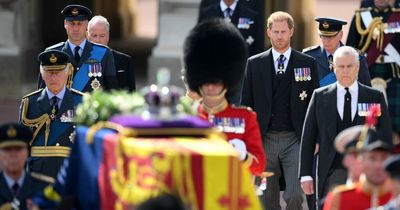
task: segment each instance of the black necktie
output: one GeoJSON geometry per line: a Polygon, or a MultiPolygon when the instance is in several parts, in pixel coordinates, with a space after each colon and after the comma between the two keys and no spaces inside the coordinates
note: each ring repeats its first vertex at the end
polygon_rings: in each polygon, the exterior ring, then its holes
{"type": "Polygon", "coordinates": [[[12,192],[14,197],[16,197],[18,195],[19,191],[19,185],[16,181],[12,186],[12,192]]]}
{"type": "Polygon", "coordinates": [[[80,57],[79,53],[80,47],[78,46],[76,46],[74,50],[74,55],[75,63],[78,64],[80,59],[80,57]]]}
{"type": "Polygon", "coordinates": [[[58,100],[57,96],[53,96],[51,99],[51,103],[52,107],[51,116],[49,116],[53,119],[55,119],[55,117],[57,114],[59,109],[58,106],[58,100]]]}
{"type": "Polygon", "coordinates": [[[345,88],[346,92],[344,98],[344,104],[343,117],[343,121],[346,127],[346,128],[351,126],[352,119],[351,114],[351,95],[348,87],[345,88]]]}
{"type": "Polygon", "coordinates": [[[284,63],[286,59],[284,55],[282,53],[279,57],[278,62],[278,74],[276,75],[281,76],[283,76],[284,72],[284,63]]]}
{"type": "Polygon", "coordinates": [[[225,15],[224,13],[225,17],[226,18],[230,18],[231,16],[231,10],[232,12],[231,8],[227,7],[225,10],[225,15]]]}
{"type": "Polygon", "coordinates": [[[333,57],[331,53],[328,57],[329,67],[330,70],[333,71],[333,57]]]}

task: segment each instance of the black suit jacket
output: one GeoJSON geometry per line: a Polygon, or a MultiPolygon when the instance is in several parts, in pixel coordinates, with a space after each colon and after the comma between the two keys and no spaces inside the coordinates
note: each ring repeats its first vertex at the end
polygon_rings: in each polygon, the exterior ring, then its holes
{"type": "MultiPolygon", "coordinates": [[[[45,50],[60,50],[67,53],[71,58],[72,65],[74,66],[74,77],[81,65],[89,59],[92,50],[94,45],[107,48],[102,60],[101,59],[102,73],[102,77],[98,77],[98,79],[105,90],[115,89],[119,87],[114,63],[114,58],[109,48],[105,46],[96,44],[87,40],[83,50],[79,63],[75,63],[73,53],[68,44],[68,42],[62,42],[47,48],[45,50]]],[[[83,90],[79,91],[86,92],[90,92],[93,90],[91,86],[91,82],[94,78],[93,76],[86,85],[83,90]]],[[[41,77],[41,75],[39,72],[38,88],[44,88],[45,84],[41,77]]]]}
{"type": "MultiPolygon", "coordinates": [[[[262,51],[263,51],[263,38],[264,34],[262,26],[262,22],[260,23],[258,19],[258,15],[255,11],[244,6],[238,3],[233,13],[231,19],[231,23],[235,25],[236,29],[237,27],[248,45],[249,51],[249,56],[254,55],[262,51]],[[244,18],[248,19],[254,23],[249,24],[249,28],[238,28],[239,18],[244,18]]],[[[224,14],[221,10],[219,3],[215,3],[201,10],[200,9],[198,21],[199,23],[207,19],[218,18],[224,18],[224,14]]]]}
{"type": "MultiPolygon", "coordinates": [[[[332,166],[336,153],[334,146],[334,140],[337,134],[337,118],[338,114],[337,107],[337,83],[330,84],[332,85],[319,88],[313,93],[310,104],[308,108],[304,124],[300,150],[300,158],[299,177],[312,175],[313,161],[315,144],[319,141],[320,146],[319,157],[319,162],[324,164],[319,164],[318,173],[319,182],[318,187],[320,192],[325,183],[329,170],[332,166]]],[[[383,94],[377,90],[373,89],[358,82],[358,86],[359,86],[357,103],[380,103],[381,109],[381,115],[378,119],[377,127],[385,130],[388,136],[391,136],[391,126],[386,103],[383,94]]],[[[365,116],[359,116],[358,112],[353,120],[357,126],[365,123],[365,116]]]]}
{"type": "Polygon", "coordinates": [[[134,91],[135,89],[135,82],[134,67],[132,58],[128,55],[118,51],[111,49],[112,53],[114,57],[115,67],[117,75],[119,86],[119,88],[124,89],[126,89],[130,91],[134,91]]]}
{"type": "MultiPolygon", "coordinates": [[[[271,117],[272,109],[272,100],[273,96],[272,85],[272,76],[271,71],[275,72],[271,48],[269,50],[249,58],[247,62],[246,72],[241,99],[241,104],[251,107],[257,112],[257,116],[260,127],[261,134],[265,137],[271,117]]],[[[291,118],[296,134],[300,138],[305,115],[312,93],[319,85],[318,73],[315,59],[309,56],[292,49],[292,50],[286,71],[291,74],[291,91],[290,102],[291,118]],[[294,68],[310,68],[311,72],[311,81],[296,81],[294,75],[294,68]],[[299,96],[304,90],[308,96],[303,101],[299,96]]]]}
{"type": "MultiPolygon", "coordinates": [[[[23,185],[20,189],[19,193],[17,196],[18,201],[19,199],[20,204],[19,209],[23,210],[27,210],[27,206],[26,203],[27,199],[32,198],[33,195],[42,191],[44,187],[46,187],[48,183],[39,180],[34,178],[28,173],[27,172],[24,180],[23,185]]],[[[11,190],[8,186],[3,173],[5,172],[0,172],[0,207],[5,204],[10,203],[13,201],[13,195],[11,190]]]]}

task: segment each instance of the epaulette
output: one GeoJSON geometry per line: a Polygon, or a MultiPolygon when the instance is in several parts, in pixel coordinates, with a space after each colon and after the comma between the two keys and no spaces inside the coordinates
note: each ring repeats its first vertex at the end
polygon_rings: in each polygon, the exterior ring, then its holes
{"type": "Polygon", "coordinates": [[[44,88],[41,88],[37,90],[22,97],[22,98],[26,98],[30,96],[34,95],[41,92],[43,89],[44,88]]]}
{"type": "Polygon", "coordinates": [[[71,91],[78,94],[83,96],[87,94],[85,93],[80,91],[72,88],[70,88],[71,91]]]}
{"type": "Polygon", "coordinates": [[[333,193],[333,194],[337,194],[353,190],[356,188],[356,184],[343,184],[345,185],[340,185],[334,188],[333,193]]]}
{"type": "Polygon", "coordinates": [[[400,8],[392,8],[392,12],[400,12],[400,8]]]}
{"type": "Polygon", "coordinates": [[[62,47],[65,43],[66,42],[62,42],[58,43],[49,47],[46,48],[45,51],[53,49],[60,47],[62,47]]]}
{"type": "Polygon", "coordinates": [[[317,49],[321,46],[319,45],[314,45],[316,46],[311,46],[303,49],[302,51],[303,53],[313,50],[317,49]]]}
{"type": "Polygon", "coordinates": [[[55,179],[52,177],[42,174],[34,172],[30,172],[31,177],[32,177],[40,181],[41,181],[45,182],[49,184],[53,184],[55,183],[55,179]]]}
{"type": "Polygon", "coordinates": [[[355,12],[359,12],[370,11],[374,8],[370,7],[367,7],[365,8],[360,8],[356,10],[355,11],[355,12]]]}
{"type": "Polygon", "coordinates": [[[244,109],[249,111],[253,111],[251,107],[244,106],[240,105],[232,105],[232,108],[237,109],[244,109]]]}
{"type": "Polygon", "coordinates": [[[95,45],[106,48],[110,50],[110,48],[108,46],[97,43],[91,42],[94,46],[95,45]]]}

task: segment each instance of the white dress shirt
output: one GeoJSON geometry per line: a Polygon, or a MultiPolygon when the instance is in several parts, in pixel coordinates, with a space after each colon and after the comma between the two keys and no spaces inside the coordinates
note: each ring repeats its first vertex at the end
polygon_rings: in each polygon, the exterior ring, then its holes
{"type": "Polygon", "coordinates": [[[272,47],[272,56],[273,56],[275,71],[277,75],[278,73],[278,68],[279,58],[281,54],[283,54],[286,59],[285,59],[284,63],[284,67],[283,71],[285,72],[290,58],[291,53],[291,49],[290,47],[283,53],[280,53],[273,49],[272,47]]]}
{"type": "MultiPolygon", "coordinates": [[[[352,85],[348,87],[351,95],[351,114],[352,120],[353,120],[356,114],[357,109],[358,93],[358,89],[359,89],[357,80],[352,85]]],[[[344,97],[346,93],[345,87],[340,84],[338,83],[340,82],[336,82],[337,84],[337,110],[341,118],[342,119],[343,119],[344,103],[344,97]]]]}

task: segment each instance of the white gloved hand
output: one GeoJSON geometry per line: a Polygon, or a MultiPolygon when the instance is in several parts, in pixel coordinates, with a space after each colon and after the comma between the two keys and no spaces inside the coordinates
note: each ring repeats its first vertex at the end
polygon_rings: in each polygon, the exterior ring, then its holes
{"type": "Polygon", "coordinates": [[[239,160],[241,160],[242,161],[246,159],[247,153],[246,145],[245,145],[244,141],[243,141],[239,139],[235,138],[236,139],[232,139],[227,142],[232,145],[234,147],[235,147],[239,154],[239,160]]]}

